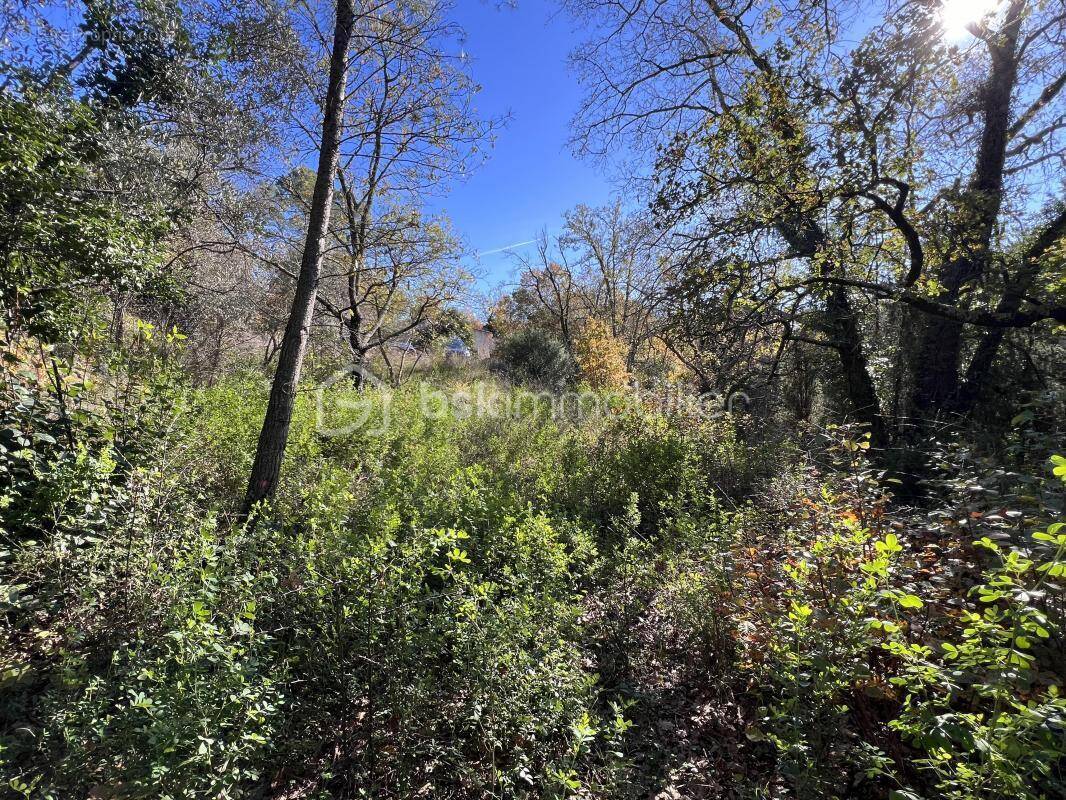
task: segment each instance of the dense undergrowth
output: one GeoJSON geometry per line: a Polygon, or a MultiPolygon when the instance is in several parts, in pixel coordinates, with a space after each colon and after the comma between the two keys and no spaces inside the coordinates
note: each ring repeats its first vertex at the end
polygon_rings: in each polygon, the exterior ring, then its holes
{"type": "MultiPolygon", "coordinates": [[[[1058,520],[1066,468],[1032,444],[1009,472],[959,447],[948,447],[924,508],[905,508],[891,499],[893,483],[872,467],[861,431],[839,427],[787,443],[742,420],[675,417],[623,406],[593,417],[554,416],[546,399],[508,416],[470,414],[464,405],[426,413],[427,386],[361,392],[344,385],[300,397],[279,499],[245,528],[233,525],[266,399],[261,379],[235,377],[209,389],[183,388],[145,332],[125,368],[103,390],[48,358],[6,372],[3,410],[3,620],[0,762],[5,794],[37,798],[407,797],[686,797],[1053,798],[1064,793],[1063,579],[1066,530],[1058,520]],[[332,429],[363,421],[341,435],[322,435],[324,419],[332,429]]],[[[514,399],[514,391],[487,381],[479,390],[514,399]]]]}

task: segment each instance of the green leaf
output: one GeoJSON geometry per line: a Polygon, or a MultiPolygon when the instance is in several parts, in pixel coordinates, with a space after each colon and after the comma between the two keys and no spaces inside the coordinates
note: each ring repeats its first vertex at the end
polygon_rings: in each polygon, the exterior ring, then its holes
{"type": "Polygon", "coordinates": [[[1025,410],[1011,419],[1010,424],[1013,428],[1027,422],[1034,420],[1034,413],[1030,410],[1025,410]]]}
{"type": "Polygon", "coordinates": [[[901,594],[895,598],[898,604],[902,607],[908,609],[918,609],[923,607],[924,603],[918,596],[911,594],[901,594]]]}
{"type": "Polygon", "coordinates": [[[1061,478],[1066,482],[1066,457],[1059,455],[1053,455],[1050,459],[1053,465],[1053,474],[1061,478]]]}

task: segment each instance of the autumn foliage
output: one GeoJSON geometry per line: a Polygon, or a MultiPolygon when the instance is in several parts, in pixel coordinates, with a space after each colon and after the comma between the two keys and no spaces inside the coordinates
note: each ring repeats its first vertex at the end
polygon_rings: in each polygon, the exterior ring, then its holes
{"type": "Polygon", "coordinates": [[[595,389],[620,389],[626,386],[628,377],[626,365],[624,345],[611,331],[609,326],[601,320],[592,318],[585,323],[574,344],[574,355],[584,380],[595,389]]]}

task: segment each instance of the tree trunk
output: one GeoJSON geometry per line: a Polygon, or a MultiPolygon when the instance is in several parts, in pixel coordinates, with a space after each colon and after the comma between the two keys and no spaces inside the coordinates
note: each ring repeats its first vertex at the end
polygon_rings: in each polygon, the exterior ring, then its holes
{"type": "MultiPolygon", "coordinates": [[[[1043,260],[1047,253],[1066,233],[1066,209],[1062,209],[1054,220],[1048,224],[1024,256],[1019,270],[1007,284],[996,308],[996,314],[1013,315],[1020,311],[1026,297],[1041,272],[1043,260]]],[[[1007,328],[992,328],[985,331],[978,342],[966,373],[965,379],[960,388],[957,406],[960,413],[970,414],[987,385],[993,364],[1006,333],[1007,328]]]]}
{"type": "Polygon", "coordinates": [[[124,332],[125,328],[124,323],[126,309],[128,301],[128,296],[124,294],[118,294],[113,297],[113,315],[111,327],[111,335],[112,343],[116,345],[122,345],[124,338],[124,332]]]}
{"type": "Polygon", "coordinates": [[[352,356],[352,380],[355,388],[362,389],[366,384],[366,375],[365,371],[366,357],[370,349],[365,342],[361,333],[362,319],[361,315],[353,308],[348,319],[342,321],[347,333],[347,342],[352,356]]]}
{"type": "Polygon", "coordinates": [[[295,292],[279,355],[278,363],[249,481],[241,518],[246,519],[257,501],[272,497],[277,488],[289,432],[299,379],[316,301],[325,240],[328,230],[336,171],[338,166],[347,71],[347,55],[354,23],[354,12],[351,0],[338,0],[327,92],[323,111],[322,138],[303,255],[295,292]]]}
{"type": "Polygon", "coordinates": [[[836,348],[839,356],[848,397],[855,417],[868,427],[872,446],[881,448],[886,444],[884,424],[874,383],[870,375],[857,319],[845,287],[836,285],[826,303],[834,338],[840,343],[836,348]]]}
{"type": "MultiPolygon", "coordinates": [[[[845,286],[835,285],[830,288],[826,301],[827,326],[840,360],[845,388],[855,419],[867,425],[873,447],[882,447],[886,444],[885,429],[875,385],[869,371],[858,320],[845,286]]],[[[812,260],[825,244],[825,233],[815,221],[805,215],[778,224],[778,231],[798,255],[812,260]]],[[[826,258],[820,269],[822,276],[832,276],[834,263],[826,258]]]]}
{"type": "MultiPolygon", "coordinates": [[[[955,255],[939,276],[945,290],[942,301],[954,305],[960,301],[964,287],[982,276],[988,263],[993,238],[1002,203],[1004,173],[1011,118],[1011,100],[1018,76],[1018,41],[1025,0],[1013,0],[1005,15],[1003,28],[988,40],[991,70],[983,92],[983,126],[972,178],[968,188],[960,199],[959,211],[963,218],[974,220],[954,243],[955,255]]],[[[915,371],[914,411],[920,416],[931,417],[942,411],[959,411],[960,389],[960,367],[963,338],[963,323],[945,318],[930,318],[922,334],[915,371]]]]}
{"type": "MultiPolygon", "coordinates": [[[[941,317],[929,317],[923,327],[915,367],[915,390],[913,400],[913,411],[917,417],[934,417],[940,412],[954,409],[958,398],[959,382],[959,369],[962,345],[962,323],[941,317]]],[[[953,304],[956,298],[948,298],[953,304]]]]}

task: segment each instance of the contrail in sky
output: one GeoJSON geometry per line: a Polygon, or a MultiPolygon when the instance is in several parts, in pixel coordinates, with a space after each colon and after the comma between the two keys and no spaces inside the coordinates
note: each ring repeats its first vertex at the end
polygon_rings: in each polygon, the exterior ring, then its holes
{"type": "Polygon", "coordinates": [[[502,252],[533,243],[537,240],[533,239],[512,244],[506,246],[490,250],[480,251],[477,254],[478,257],[502,252]]]}

